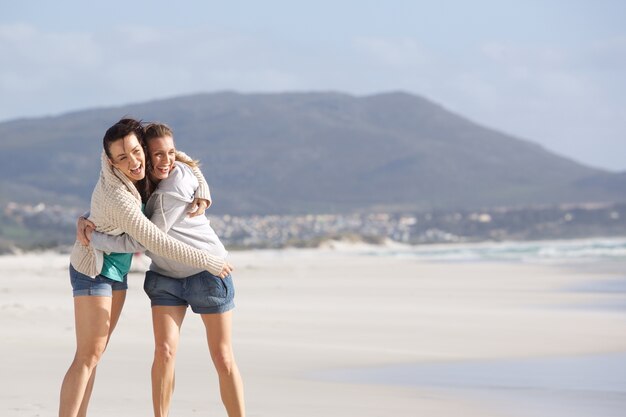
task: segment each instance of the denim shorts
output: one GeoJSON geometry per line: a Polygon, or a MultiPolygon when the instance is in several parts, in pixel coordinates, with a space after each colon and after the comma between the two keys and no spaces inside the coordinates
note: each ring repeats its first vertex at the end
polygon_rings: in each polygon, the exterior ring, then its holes
{"type": "Polygon", "coordinates": [[[231,274],[223,279],[206,271],[181,279],[168,277],[153,271],[147,271],[144,283],[144,289],[151,301],[151,306],[191,306],[192,311],[198,314],[212,314],[223,313],[234,308],[234,298],[235,292],[231,274]]]}
{"type": "Polygon", "coordinates": [[[71,263],[69,267],[71,285],[72,285],[74,297],[81,296],[105,296],[112,297],[112,291],[123,290],[128,290],[127,279],[126,274],[122,282],[116,281],[101,275],[92,278],[75,270],[71,263]]]}

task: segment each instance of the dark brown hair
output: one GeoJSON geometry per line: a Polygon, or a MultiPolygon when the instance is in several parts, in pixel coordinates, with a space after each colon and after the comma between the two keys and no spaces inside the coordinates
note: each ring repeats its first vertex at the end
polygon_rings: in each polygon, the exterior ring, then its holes
{"type": "Polygon", "coordinates": [[[122,118],[122,119],[109,128],[106,132],[103,139],[103,147],[108,157],[112,158],[110,151],[110,147],[112,143],[125,137],[132,133],[134,133],[141,145],[145,148],[144,131],[141,121],[130,118],[122,118]]]}
{"type": "MultiPolygon", "coordinates": [[[[110,147],[112,143],[122,139],[132,133],[136,136],[146,155],[144,135],[144,129],[141,121],[131,118],[125,117],[121,119],[107,130],[103,138],[103,148],[109,158],[112,159],[112,156],[110,152],[110,147]]],[[[146,175],[143,180],[138,181],[135,185],[141,197],[143,203],[147,202],[151,190],[151,186],[146,175]]]]}

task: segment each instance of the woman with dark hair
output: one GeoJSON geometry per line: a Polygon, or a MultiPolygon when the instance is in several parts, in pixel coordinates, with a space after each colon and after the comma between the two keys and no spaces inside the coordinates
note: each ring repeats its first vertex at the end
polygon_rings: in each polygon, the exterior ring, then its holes
{"type": "MultiPolygon", "coordinates": [[[[107,130],[104,137],[100,176],[92,194],[89,219],[96,227],[99,232],[115,235],[126,233],[133,237],[152,252],[188,265],[207,270],[217,276],[227,277],[233,268],[224,259],[195,248],[168,236],[146,218],[142,212],[143,204],[149,198],[145,178],[145,155],[143,145],[144,128],[139,121],[132,119],[122,119],[107,130]]],[[[85,416],[95,377],[95,370],[118,320],[125,300],[127,285],[126,279],[133,254],[104,253],[78,241],[74,245],[70,258],[70,278],[74,295],[75,325],[77,347],[73,361],[65,376],[61,389],[59,417],[85,416]]],[[[198,189],[197,197],[208,199],[208,186],[197,168],[194,173],[202,184],[198,189]]],[[[181,153],[179,158],[190,159],[181,153]]]]}

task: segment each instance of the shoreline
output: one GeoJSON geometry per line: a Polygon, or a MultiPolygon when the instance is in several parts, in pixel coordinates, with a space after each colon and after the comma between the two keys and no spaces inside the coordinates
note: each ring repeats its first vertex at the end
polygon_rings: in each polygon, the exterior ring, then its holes
{"type": "MultiPolygon", "coordinates": [[[[318,242],[318,246],[310,246],[288,245],[275,247],[257,246],[241,246],[235,245],[229,246],[233,252],[239,252],[285,250],[356,250],[380,248],[385,249],[408,249],[431,248],[467,247],[495,246],[499,245],[552,244],[572,244],[590,242],[613,242],[622,243],[626,242],[626,235],[600,235],[588,237],[558,238],[528,239],[506,239],[502,240],[484,239],[471,239],[455,241],[410,243],[401,242],[386,237],[374,240],[358,235],[341,237],[337,238],[329,235],[318,242]]],[[[34,247],[30,249],[25,249],[15,246],[11,247],[21,253],[1,253],[0,256],[7,255],[16,255],[41,252],[64,253],[69,253],[73,244],[50,247],[34,247]]]]}

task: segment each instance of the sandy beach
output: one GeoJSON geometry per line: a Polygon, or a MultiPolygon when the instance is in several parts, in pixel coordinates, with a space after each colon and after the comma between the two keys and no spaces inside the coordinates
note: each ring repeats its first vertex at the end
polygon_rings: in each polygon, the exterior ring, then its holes
{"type": "MultiPolygon", "coordinates": [[[[595,268],[587,266],[574,268],[506,262],[430,263],[402,257],[368,255],[358,250],[328,250],[236,251],[229,256],[236,267],[235,353],[244,379],[248,416],[283,417],[386,416],[541,417],[562,412],[553,403],[571,398],[574,409],[585,397],[594,417],[621,415],[626,404],[626,389],[610,379],[592,385],[559,386],[570,377],[552,374],[562,368],[571,369],[577,358],[611,358],[616,366],[623,368],[626,345],[626,314],[625,291],[603,291],[601,285],[625,281],[626,262],[595,268]],[[557,382],[529,380],[525,368],[548,371],[557,382]],[[575,361],[556,366],[554,360],[575,361]]],[[[42,253],[0,257],[0,320],[3,337],[0,345],[1,369],[0,414],[5,417],[56,416],[60,383],[74,353],[73,306],[65,255],[42,253]]],[[[142,289],[143,274],[133,272],[123,314],[99,369],[89,416],[152,416],[149,377],[153,350],[149,302],[142,289]]],[[[219,398],[217,378],[211,365],[201,320],[189,311],[184,325],[178,354],[176,387],[171,414],[177,417],[204,416],[226,416],[219,398]]]]}

